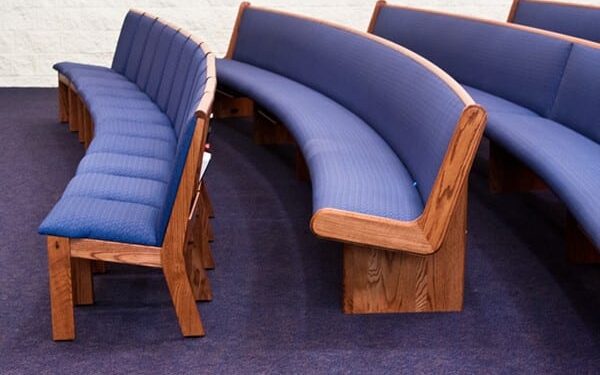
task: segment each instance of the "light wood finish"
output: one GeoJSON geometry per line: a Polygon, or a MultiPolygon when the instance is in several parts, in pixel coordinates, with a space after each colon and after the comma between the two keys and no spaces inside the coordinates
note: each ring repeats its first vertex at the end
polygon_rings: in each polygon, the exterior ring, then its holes
{"type": "Polygon", "coordinates": [[[588,40],[579,38],[564,34],[518,24],[478,18],[469,16],[453,14],[452,13],[429,10],[419,8],[400,5],[391,5],[386,3],[384,6],[416,11],[429,14],[435,14],[454,18],[467,20],[487,24],[514,29],[536,34],[543,35],[548,37],[586,46],[597,49],[600,48],[600,43],[596,43],[588,40]]]}
{"type": "Polygon", "coordinates": [[[498,145],[494,142],[490,142],[489,159],[489,186],[492,193],[524,192],[548,190],[548,188],[544,181],[518,159],[498,145]]]}
{"type": "Polygon", "coordinates": [[[201,197],[199,191],[196,196],[189,220],[187,237],[186,260],[186,264],[188,276],[192,289],[196,301],[208,301],[212,300],[212,293],[209,280],[206,273],[203,258],[203,245],[208,243],[206,236],[201,227],[201,221],[206,212],[203,212],[200,201],[201,197]]]}
{"type": "Polygon", "coordinates": [[[254,102],[250,99],[246,97],[236,97],[222,90],[217,90],[213,112],[214,118],[219,119],[249,117],[253,116],[254,112],[254,102]]]}
{"type": "Polygon", "coordinates": [[[52,331],[53,339],[57,341],[68,340],[73,340],[75,337],[75,325],[74,320],[71,272],[71,263],[69,247],[69,240],[64,238],[48,236],[47,240],[49,275],[49,282],[51,309],[52,331]]]}
{"type": "Polygon", "coordinates": [[[570,263],[577,264],[600,264],[600,249],[596,248],[590,239],[571,214],[568,214],[567,218],[566,227],[567,258],[570,263]]]}
{"type": "Polygon", "coordinates": [[[450,220],[460,197],[460,193],[466,185],[471,166],[483,134],[486,120],[485,111],[477,105],[467,107],[460,118],[430,195],[422,215],[414,221],[402,221],[358,213],[326,208],[318,210],[312,217],[311,228],[315,234],[321,237],[353,244],[424,255],[429,255],[438,252],[450,224],[450,220]]]}
{"type": "Polygon", "coordinates": [[[463,304],[464,274],[465,267],[467,186],[464,187],[452,218],[450,228],[439,251],[429,256],[421,256],[347,244],[344,248],[344,281],[343,312],[353,314],[415,312],[442,312],[462,310],[463,304]]]}
{"type": "Polygon", "coordinates": [[[70,241],[71,247],[71,256],[77,258],[125,264],[146,266],[147,267],[160,268],[161,264],[160,247],[147,246],[121,243],[88,239],[73,239],[70,241]]]}
{"type": "Polygon", "coordinates": [[[244,11],[250,6],[250,2],[242,2],[240,5],[232,34],[227,52],[225,56],[226,59],[232,59],[235,52],[236,45],[239,32],[239,28],[243,15],[244,11]]]}
{"type": "Polygon", "coordinates": [[[385,0],[380,0],[378,1],[377,1],[373,12],[371,17],[367,31],[369,33],[373,33],[378,18],[381,10],[387,4],[385,0]]]}
{"type": "Polygon", "coordinates": [[[60,78],[59,74],[58,91],[58,98],[59,120],[62,123],[68,123],[69,119],[69,84],[64,82],[60,78]]]}
{"type": "Polygon", "coordinates": [[[266,113],[262,110],[257,110],[254,118],[253,127],[253,136],[255,144],[264,145],[296,144],[292,136],[284,125],[276,119],[266,113]]]}
{"type": "Polygon", "coordinates": [[[512,23],[513,22],[517,12],[518,8],[520,4],[520,0],[513,0],[513,1],[507,20],[508,23],[512,23]]]}
{"type": "MultiPolygon", "coordinates": [[[[73,239],[48,236],[50,291],[52,302],[53,336],[55,340],[72,340],[75,336],[73,310],[73,292],[72,284],[74,280],[76,301],[83,303],[93,302],[93,291],[91,287],[91,261],[101,261],[162,268],[173,303],[182,334],[186,336],[203,336],[205,333],[196,304],[196,296],[201,299],[210,299],[210,287],[206,278],[200,254],[187,254],[187,236],[192,199],[198,189],[197,178],[208,131],[209,116],[212,110],[213,100],[216,89],[216,72],[214,55],[208,51],[204,44],[198,44],[206,56],[207,64],[206,80],[203,94],[195,111],[196,125],[175,199],[163,242],[161,246],[147,246],[89,239],[73,239]],[[194,292],[188,276],[188,264],[192,265],[192,280],[198,281],[201,288],[194,292]],[[75,275],[71,277],[72,269],[75,275]]],[[[78,96],[74,87],[70,86],[68,92],[70,127],[73,131],[80,130],[88,145],[93,136],[93,124],[84,103],[78,96]]],[[[202,234],[207,244],[207,235],[202,234]]],[[[178,29],[183,35],[187,32],[178,29]]]]}
{"type": "Polygon", "coordinates": [[[91,261],[86,259],[72,258],[71,257],[72,288],[74,305],[90,305],[94,303],[93,282],[91,263],[91,261]]]}

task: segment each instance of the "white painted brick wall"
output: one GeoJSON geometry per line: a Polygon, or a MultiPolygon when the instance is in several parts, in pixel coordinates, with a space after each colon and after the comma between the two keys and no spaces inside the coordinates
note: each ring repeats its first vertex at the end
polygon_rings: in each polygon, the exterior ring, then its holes
{"type": "MultiPolygon", "coordinates": [[[[0,0],[0,86],[56,86],[56,76],[51,67],[55,62],[67,60],[106,65],[110,64],[123,17],[130,7],[142,9],[171,21],[187,29],[209,43],[210,47],[219,54],[225,53],[240,1],[235,0],[15,0],[0,0]]],[[[255,4],[293,11],[346,24],[362,30],[366,28],[376,0],[259,0],[255,4]]],[[[396,3],[442,10],[501,20],[505,19],[509,11],[511,0],[397,0],[396,3]]],[[[599,4],[600,0],[579,0],[591,4],[599,4]]]]}

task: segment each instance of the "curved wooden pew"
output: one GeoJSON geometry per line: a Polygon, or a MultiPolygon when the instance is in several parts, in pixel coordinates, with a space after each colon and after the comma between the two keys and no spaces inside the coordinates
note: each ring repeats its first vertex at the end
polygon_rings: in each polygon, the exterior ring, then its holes
{"type": "Polygon", "coordinates": [[[204,43],[184,31],[156,17],[132,10],[125,19],[112,68],[72,63],[56,64],[61,84],[61,118],[66,119],[84,134],[89,146],[74,176],[62,196],[40,226],[39,233],[47,236],[53,335],[54,340],[72,340],[75,336],[73,304],[93,304],[91,261],[102,261],[162,268],[183,336],[204,336],[204,331],[195,301],[211,298],[210,290],[204,270],[205,246],[189,247],[192,226],[202,227],[207,224],[197,217],[208,217],[198,180],[216,84],[215,59],[204,43]],[[70,109],[66,116],[65,91],[70,109]]]}
{"type": "Polygon", "coordinates": [[[309,172],[313,190],[313,215],[309,226],[317,236],[344,243],[344,293],[343,310],[348,313],[455,311],[462,310],[466,235],[467,180],[469,171],[485,125],[485,113],[458,84],[433,64],[410,51],[380,38],[331,23],[242,3],[226,59],[216,61],[220,93],[215,100],[216,115],[236,116],[254,111],[257,121],[283,125],[286,131],[274,126],[270,139],[275,142],[296,142],[309,172]]]}
{"type": "Polygon", "coordinates": [[[574,260],[599,261],[600,242],[600,102],[600,45],[589,41],[530,27],[387,4],[381,0],[375,7],[369,31],[413,50],[428,58],[453,76],[488,112],[486,135],[491,141],[490,168],[490,183],[493,191],[527,191],[548,185],[569,207],[568,237],[569,257],[574,260]]]}
{"type": "Polygon", "coordinates": [[[539,0],[513,0],[513,4],[508,18],[508,22],[542,29],[556,32],[596,42],[600,42],[600,6],[553,1],[539,0]]]}

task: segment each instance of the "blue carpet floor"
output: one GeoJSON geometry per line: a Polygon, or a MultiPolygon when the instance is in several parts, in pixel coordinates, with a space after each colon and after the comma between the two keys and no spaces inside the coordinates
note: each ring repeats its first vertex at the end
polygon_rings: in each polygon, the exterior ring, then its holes
{"type": "Polygon", "coordinates": [[[37,226],[61,194],[84,152],[76,137],[57,121],[56,89],[0,89],[0,374],[137,373],[456,373],[599,373],[600,361],[600,267],[574,266],[565,262],[563,233],[564,207],[550,194],[490,195],[486,180],[486,144],[482,146],[471,178],[469,201],[469,238],[464,312],[448,314],[416,314],[373,316],[348,316],[341,313],[341,245],[316,239],[307,228],[311,210],[310,184],[295,180],[289,149],[257,147],[252,142],[248,125],[240,121],[214,122],[211,141],[215,155],[206,177],[217,217],[213,221],[216,239],[212,247],[218,268],[210,272],[215,300],[198,304],[208,336],[198,339],[182,339],[161,272],[112,264],[106,274],[95,276],[96,305],[76,308],[77,339],[73,342],[53,343],[51,336],[45,239],[36,233],[37,226]]]}

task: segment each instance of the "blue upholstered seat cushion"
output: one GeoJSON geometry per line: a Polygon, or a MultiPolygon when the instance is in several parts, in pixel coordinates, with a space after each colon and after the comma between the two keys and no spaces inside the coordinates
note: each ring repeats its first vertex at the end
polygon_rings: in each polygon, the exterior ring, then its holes
{"type": "Polygon", "coordinates": [[[175,156],[175,150],[177,145],[175,140],[170,141],[159,139],[140,136],[134,136],[115,134],[104,134],[94,137],[86,153],[86,154],[103,153],[108,152],[120,154],[153,158],[168,161],[172,161],[175,156]]]}
{"type": "Polygon", "coordinates": [[[547,2],[520,0],[514,20],[515,23],[557,32],[597,42],[600,42],[600,8],[595,8],[582,6],[575,4],[571,5],[567,4],[554,4],[551,2],[547,2]]]}
{"type": "Polygon", "coordinates": [[[600,246],[600,145],[564,125],[540,117],[506,113],[498,113],[490,111],[487,130],[489,137],[520,159],[546,181],[551,188],[567,205],[572,213],[587,233],[596,244],[600,246]]]}
{"type": "Polygon", "coordinates": [[[475,101],[489,111],[503,113],[510,113],[534,116],[538,116],[536,113],[526,108],[509,101],[475,88],[466,85],[463,86],[475,101]]]}
{"type": "Polygon", "coordinates": [[[55,64],[53,68],[63,75],[70,79],[83,75],[98,75],[105,74],[111,72],[111,69],[103,66],[70,62],[61,62],[55,64]]]}
{"type": "Polygon", "coordinates": [[[308,164],[313,186],[313,211],[323,208],[334,208],[401,220],[413,220],[422,213],[423,203],[412,177],[393,150],[368,124],[339,104],[314,90],[282,76],[240,62],[228,60],[217,60],[217,71],[219,83],[251,97],[283,121],[295,138],[308,164]]]}

